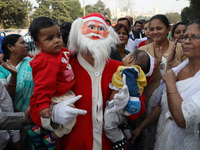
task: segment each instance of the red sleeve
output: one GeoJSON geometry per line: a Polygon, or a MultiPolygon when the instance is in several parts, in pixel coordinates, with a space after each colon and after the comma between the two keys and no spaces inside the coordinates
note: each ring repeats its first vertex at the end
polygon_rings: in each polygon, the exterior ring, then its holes
{"type": "Polygon", "coordinates": [[[138,48],[143,46],[146,45],[146,40],[141,42],[140,41],[138,48]]]}
{"type": "MultiPolygon", "coordinates": [[[[34,62],[34,60],[31,64],[33,77],[34,84],[35,84],[34,88],[34,92],[32,96],[31,100],[35,102],[39,109],[39,111],[44,110],[42,109],[49,108],[50,106],[52,97],[54,92],[55,94],[56,88],[57,75],[59,71],[59,64],[52,63],[51,60],[46,60],[48,61],[41,61],[43,62],[38,61],[34,62]]],[[[44,56],[43,59],[45,59],[44,56]]]]}

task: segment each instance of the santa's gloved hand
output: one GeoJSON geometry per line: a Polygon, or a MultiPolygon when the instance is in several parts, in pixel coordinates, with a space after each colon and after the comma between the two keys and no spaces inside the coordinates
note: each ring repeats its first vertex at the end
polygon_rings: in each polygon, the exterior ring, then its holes
{"type": "Polygon", "coordinates": [[[112,106],[113,107],[109,109],[107,113],[115,112],[121,110],[125,108],[129,100],[129,93],[127,85],[122,86],[124,87],[118,92],[120,93],[115,94],[114,99],[110,101],[108,105],[110,106],[108,107],[112,106]]]}
{"type": "Polygon", "coordinates": [[[72,121],[73,119],[77,117],[77,115],[84,115],[88,112],[85,110],[83,110],[71,107],[70,104],[74,104],[74,103],[83,96],[80,95],[78,96],[77,96],[73,98],[68,99],[57,104],[53,107],[52,112],[51,119],[54,123],[63,124],[61,125],[66,125],[72,121]]]}

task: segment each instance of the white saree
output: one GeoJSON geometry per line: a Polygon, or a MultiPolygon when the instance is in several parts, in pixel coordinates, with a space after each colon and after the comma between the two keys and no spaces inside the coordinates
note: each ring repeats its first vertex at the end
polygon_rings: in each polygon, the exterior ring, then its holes
{"type": "MultiPolygon", "coordinates": [[[[198,71],[193,77],[183,80],[177,82],[176,84],[178,91],[180,94],[183,100],[182,105],[182,110],[186,123],[186,127],[185,129],[178,127],[174,121],[172,116],[169,110],[167,100],[166,87],[164,86],[163,92],[161,100],[161,112],[157,127],[156,140],[156,141],[154,149],[157,150],[196,150],[200,149],[200,144],[198,126],[200,122],[200,71],[198,71]]],[[[181,70],[188,64],[188,60],[187,60],[183,62],[178,66],[174,68],[173,69],[175,76],[181,70]]]]}

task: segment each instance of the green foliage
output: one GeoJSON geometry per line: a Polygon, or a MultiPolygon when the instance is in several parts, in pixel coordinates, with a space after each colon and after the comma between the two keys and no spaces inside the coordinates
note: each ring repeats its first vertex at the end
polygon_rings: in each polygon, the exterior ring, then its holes
{"type": "Polygon", "coordinates": [[[105,8],[105,4],[100,0],[98,0],[96,4],[93,5],[95,6],[89,5],[85,6],[86,14],[87,15],[91,13],[95,13],[93,12],[99,13],[105,17],[106,19],[110,19],[111,17],[111,12],[109,8],[105,8]]]}
{"type": "MultiPolygon", "coordinates": [[[[34,7],[34,12],[31,13],[32,9],[31,3],[28,1],[32,1],[30,0],[0,0],[0,26],[2,26],[5,28],[19,28],[28,27],[29,23],[29,17],[31,21],[36,18],[43,16],[49,17],[56,21],[58,24],[62,24],[64,22],[71,22],[78,17],[82,17],[83,15],[83,10],[79,1],[80,0],[36,0],[39,5],[37,6],[39,7],[34,7]]],[[[89,5],[85,7],[86,11],[86,15],[93,12],[97,12],[101,14],[107,19],[111,18],[111,13],[109,9],[105,8],[105,4],[100,0],[93,6],[89,5]]]]}
{"type": "Polygon", "coordinates": [[[181,21],[181,17],[180,14],[176,12],[177,13],[166,13],[165,15],[168,19],[170,23],[177,23],[175,22],[181,21]]]}
{"type": "Polygon", "coordinates": [[[79,1],[80,0],[76,0],[72,1],[67,5],[71,8],[70,15],[72,19],[73,20],[74,20],[79,17],[82,17],[83,15],[83,8],[82,10],[81,5],[79,1]]]}
{"type": "Polygon", "coordinates": [[[86,15],[87,15],[94,12],[94,9],[92,5],[86,5],[85,7],[86,15]]]}
{"type": "Polygon", "coordinates": [[[31,5],[29,1],[17,0],[0,0],[0,18],[1,24],[5,29],[8,28],[23,28],[23,27],[28,25],[28,13],[31,9],[31,5]]]}
{"type": "Polygon", "coordinates": [[[43,1],[39,4],[39,7],[35,9],[37,10],[35,12],[34,10],[32,17],[33,19],[37,18],[41,16],[48,17],[52,18],[52,15],[50,9],[49,11],[50,3],[43,1]]]}
{"type": "Polygon", "coordinates": [[[181,19],[184,21],[190,21],[196,19],[200,19],[200,1],[198,0],[190,0],[190,6],[188,7],[186,7],[182,10],[181,15],[181,19]]]}
{"type": "Polygon", "coordinates": [[[82,17],[83,15],[83,11],[81,8],[80,2],[77,0],[56,0],[58,1],[52,0],[37,0],[38,4],[39,2],[39,7],[37,8],[36,9],[32,16],[33,19],[37,18],[41,16],[49,17],[56,21],[59,25],[65,22],[71,22],[78,17],[82,17]]]}
{"type": "Polygon", "coordinates": [[[144,20],[142,19],[147,20],[148,20],[152,17],[142,16],[138,16],[134,18],[134,21],[144,20]]]}
{"type": "Polygon", "coordinates": [[[190,7],[186,7],[182,10],[181,15],[181,20],[184,21],[189,22],[189,20],[193,20],[190,18],[194,18],[191,16],[193,16],[192,13],[192,8],[190,7]]]}
{"type": "Polygon", "coordinates": [[[72,10],[71,9],[66,3],[67,2],[56,2],[52,3],[52,12],[51,10],[52,15],[52,19],[56,21],[57,21],[57,22],[59,25],[64,22],[71,22],[72,20],[70,16],[70,13],[68,13],[72,10]]]}

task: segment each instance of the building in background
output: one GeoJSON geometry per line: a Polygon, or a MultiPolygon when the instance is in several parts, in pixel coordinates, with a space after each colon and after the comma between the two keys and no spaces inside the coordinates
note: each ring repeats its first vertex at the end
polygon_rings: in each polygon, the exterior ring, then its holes
{"type": "Polygon", "coordinates": [[[111,14],[112,18],[119,18],[123,17],[127,15],[132,16],[134,16],[134,0],[106,0],[104,1],[107,9],[108,8],[111,10],[111,14]]]}

